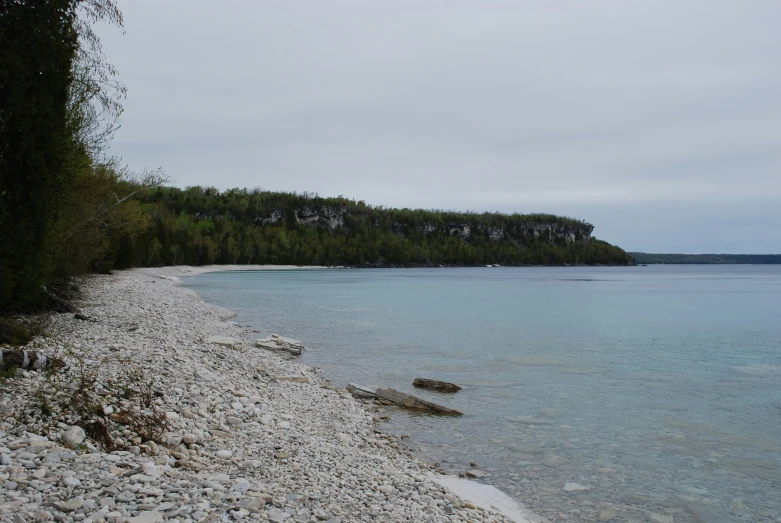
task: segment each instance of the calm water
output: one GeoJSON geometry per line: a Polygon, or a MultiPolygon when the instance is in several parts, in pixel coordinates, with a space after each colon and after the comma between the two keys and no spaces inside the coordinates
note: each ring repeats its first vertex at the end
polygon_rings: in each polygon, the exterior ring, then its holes
{"type": "Polygon", "coordinates": [[[395,410],[386,430],[409,435],[424,456],[454,471],[465,470],[474,459],[491,475],[486,479],[552,520],[594,521],[600,508],[616,510],[616,521],[647,521],[650,513],[674,516],[674,522],[697,521],[692,512],[708,523],[735,521],[781,521],[781,266],[653,266],[625,268],[517,268],[322,270],[211,273],[185,282],[209,301],[238,311],[238,323],[302,340],[309,348],[303,362],[318,366],[336,382],[392,387],[439,401],[466,413],[460,418],[421,416],[395,410]],[[460,383],[465,389],[453,396],[417,391],[410,384],[418,375],[460,383]],[[563,491],[564,482],[577,482],[590,490],[571,493],[563,491]]]}

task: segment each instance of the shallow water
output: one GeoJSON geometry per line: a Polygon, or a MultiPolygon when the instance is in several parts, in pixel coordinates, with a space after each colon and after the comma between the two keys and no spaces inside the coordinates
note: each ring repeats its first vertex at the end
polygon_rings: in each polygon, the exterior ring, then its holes
{"type": "Polygon", "coordinates": [[[491,475],[486,479],[552,520],[596,521],[601,508],[616,511],[616,521],[647,521],[651,513],[674,516],[674,522],[781,521],[781,266],[653,266],[614,268],[498,268],[269,271],[212,273],[185,281],[208,301],[236,310],[238,323],[302,340],[309,348],[302,361],[319,367],[336,382],[391,387],[424,396],[465,412],[459,419],[394,412],[386,430],[409,435],[424,456],[456,472],[476,461],[491,475]],[[410,385],[416,376],[452,381],[465,387],[460,393],[448,395],[416,390],[410,385]],[[590,490],[569,493],[562,490],[565,482],[577,482],[590,490]]]}

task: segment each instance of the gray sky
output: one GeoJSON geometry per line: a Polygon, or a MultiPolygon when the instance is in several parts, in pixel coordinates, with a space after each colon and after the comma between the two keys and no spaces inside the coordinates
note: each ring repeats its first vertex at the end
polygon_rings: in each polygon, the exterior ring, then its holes
{"type": "Polygon", "coordinates": [[[630,250],[654,252],[781,252],[781,0],[504,0],[376,0],[344,1],[120,0],[127,34],[113,28],[102,31],[105,51],[130,91],[112,151],[134,169],[163,167],[178,186],[252,187],[345,196],[377,205],[483,211],[547,212],[578,217],[596,224],[595,235],[630,250]]]}

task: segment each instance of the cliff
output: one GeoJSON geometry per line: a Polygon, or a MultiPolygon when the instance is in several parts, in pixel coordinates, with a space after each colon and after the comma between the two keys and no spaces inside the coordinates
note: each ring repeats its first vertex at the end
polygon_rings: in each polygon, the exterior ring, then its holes
{"type": "Polygon", "coordinates": [[[192,187],[187,189],[158,188],[139,196],[140,203],[150,210],[151,224],[145,236],[126,237],[117,248],[127,250],[117,266],[180,264],[241,263],[371,266],[468,266],[488,264],[515,265],[626,265],[634,263],[632,258],[621,249],[594,238],[592,225],[582,220],[548,214],[526,214],[478,213],[432,210],[383,208],[344,198],[322,198],[314,195],[241,190],[221,192],[210,188],[192,187]]]}

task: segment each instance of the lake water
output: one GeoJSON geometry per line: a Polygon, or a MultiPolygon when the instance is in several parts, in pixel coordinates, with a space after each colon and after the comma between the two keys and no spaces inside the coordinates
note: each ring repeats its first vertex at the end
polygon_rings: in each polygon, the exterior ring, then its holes
{"type": "Polygon", "coordinates": [[[383,429],[407,435],[423,456],[454,472],[467,470],[472,460],[491,474],[485,479],[552,521],[595,521],[615,514],[615,521],[704,521],[708,523],[781,521],[781,266],[651,266],[611,268],[501,268],[255,271],[211,273],[185,281],[207,300],[238,312],[237,323],[301,340],[309,348],[302,361],[319,367],[335,382],[391,387],[451,406],[466,413],[458,418],[417,415],[395,409],[383,429]],[[414,377],[441,379],[463,385],[463,390],[451,396],[413,389],[414,377]],[[574,482],[589,490],[566,492],[563,485],[574,482]]]}

